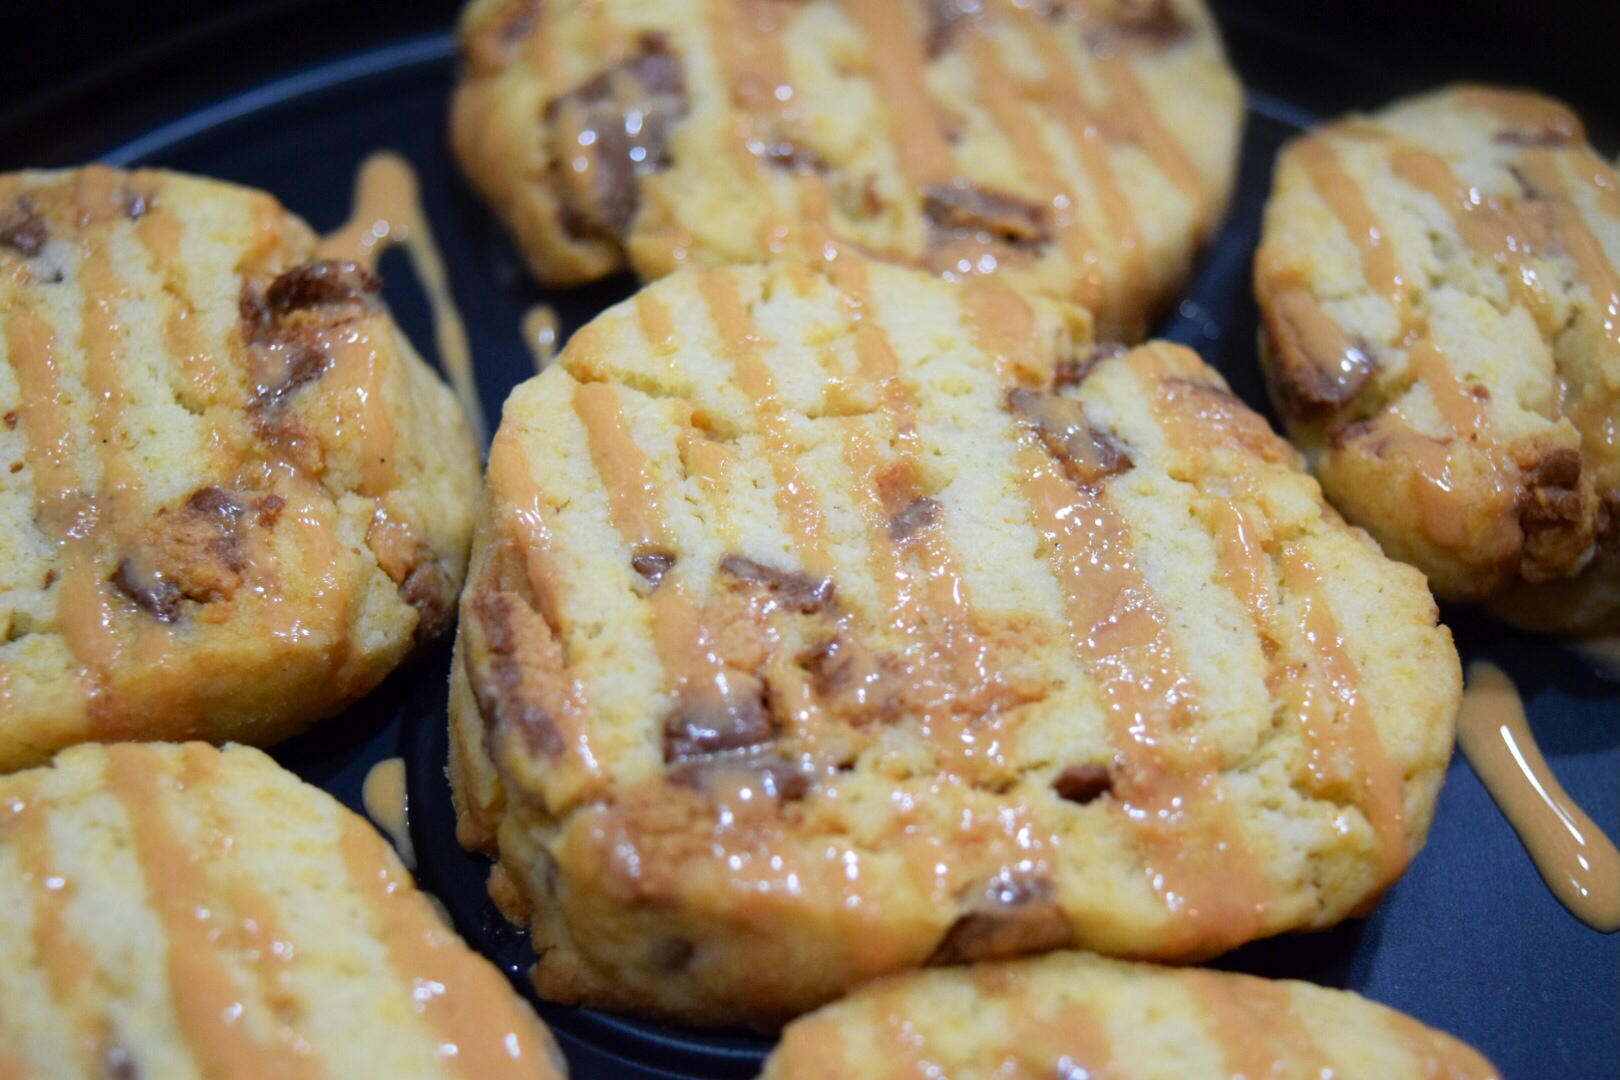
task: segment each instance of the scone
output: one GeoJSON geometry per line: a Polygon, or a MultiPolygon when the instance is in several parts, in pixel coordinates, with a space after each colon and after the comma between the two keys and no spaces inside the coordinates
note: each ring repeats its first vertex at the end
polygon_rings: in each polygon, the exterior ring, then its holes
{"type": "Polygon", "coordinates": [[[1094,0],[1029,4],[994,0],[698,0],[676,3],[543,4],[540,0],[472,0],[461,21],[463,74],[452,112],[452,142],[468,178],[510,229],[535,276],[551,285],[585,282],[627,267],[652,280],[683,264],[755,263],[785,252],[820,253],[836,244],[951,276],[996,273],[1023,290],[1079,301],[1091,309],[1104,336],[1138,340],[1151,314],[1172,294],[1229,198],[1243,112],[1241,90],[1203,0],[1094,0]]]}
{"type": "Polygon", "coordinates": [[[1263,317],[1263,355],[1276,402],[1336,508],[1371,532],[1390,555],[1421,567],[1441,598],[1491,602],[1506,618],[1537,628],[1599,633],[1620,628],[1620,441],[1620,176],[1587,146],[1580,120],[1558,103],[1527,93],[1463,85],[1401,102],[1372,117],[1352,117],[1300,139],[1281,155],[1256,266],[1256,289],[1263,317]]]}
{"type": "Polygon", "coordinates": [[[934,1075],[960,1080],[1086,1080],[1230,1080],[1235,1077],[1287,1080],[1494,1080],[1500,1075],[1475,1049],[1393,1010],[1345,992],[1294,981],[1274,981],[1195,969],[1171,970],[1064,952],[1044,958],[900,976],[875,984],[788,1026],[761,1080],[853,1080],[934,1075]]]}
{"type": "Polygon", "coordinates": [[[1293,452],[1190,351],[1160,344],[1129,352],[1085,346],[1081,310],[845,256],[835,262],[678,273],[582,328],[551,367],[513,392],[491,454],[488,505],[475,540],[452,684],[453,773],[465,842],[499,851],[495,898],[533,926],[542,995],[702,1023],[772,1025],[885,971],[1077,946],[1124,956],[1190,961],[1281,930],[1325,926],[1369,906],[1422,843],[1452,742],[1460,665],[1419,573],[1389,561],[1327,509],[1293,452]]]}
{"type": "Polygon", "coordinates": [[[360,818],[248,747],[129,743],[66,749],[51,765],[0,780],[0,1073],[8,1077],[157,1078],[292,1077],[493,1078],[555,1080],[566,1072],[547,1030],[494,967],[471,951],[438,918],[385,841],[360,818]]]}
{"type": "Polygon", "coordinates": [[[479,461],[457,403],[396,327],[379,297],[377,279],[358,266],[320,258],[312,231],[265,193],[154,170],[126,173],[92,165],[81,170],[0,175],[0,677],[0,772],[40,763],[61,747],[86,740],[199,739],[269,744],[337,711],[372,688],[419,642],[443,631],[452,619],[470,541],[479,461]]]}

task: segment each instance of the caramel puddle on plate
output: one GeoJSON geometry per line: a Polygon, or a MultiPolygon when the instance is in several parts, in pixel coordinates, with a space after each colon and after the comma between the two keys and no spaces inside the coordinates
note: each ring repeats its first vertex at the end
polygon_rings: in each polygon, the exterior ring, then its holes
{"type": "Polygon", "coordinates": [[[390,838],[406,867],[415,870],[414,850],[409,832],[408,805],[405,783],[405,766],[402,759],[396,757],[383,760],[370,767],[363,784],[362,797],[365,812],[390,838]]]}
{"type": "Polygon", "coordinates": [[[451,291],[442,256],[422,205],[416,172],[406,159],[392,151],[377,151],[365,158],[358,171],[350,220],[321,241],[322,256],[353,261],[374,270],[382,253],[394,245],[404,247],[431,309],[438,351],[450,384],[459,399],[475,438],[481,446],[487,441],[487,425],[479,399],[477,384],[464,324],[451,291]]]}
{"type": "Polygon", "coordinates": [[[1458,739],[1461,749],[1524,844],[1537,869],[1555,896],[1579,919],[1603,933],[1620,930],[1620,855],[1613,843],[1569,797],[1549,768],[1531,733],[1517,689],[1509,677],[1491,663],[1479,662],[1470,665],[1466,690],[1458,724],[1458,739]]]}
{"type": "Polygon", "coordinates": [[[522,321],[522,333],[525,344],[531,355],[537,372],[543,371],[554,360],[557,353],[560,325],[557,313],[549,305],[541,304],[530,308],[525,314],[522,321]]]}

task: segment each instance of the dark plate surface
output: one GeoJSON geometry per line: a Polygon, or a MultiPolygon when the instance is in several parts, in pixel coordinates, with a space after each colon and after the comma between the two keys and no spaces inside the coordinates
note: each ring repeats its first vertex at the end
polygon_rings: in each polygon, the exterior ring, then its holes
{"type": "MultiPolygon", "coordinates": [[[[1453,1033],[1484,1049],[1510,1078],[1591,1078],[1620,1076],[1620,937],[1595,934],[1569,916],[1544,887],[1512,832],[1461,759],[1452,765],[1428,848],[1370,918],[1322,935],[1261,942],[1222,960],[1221,966],[1348,987],[1453,1033]]],[[[525,308],[543,300],[557,309],[566,333],[632,289],[625,279],[567,292],[543,292],[526,278],[503,237],[457,176],[444,142],[445,111],[454,73],[449,38],[440,34],[369,49],[179,114],[114,147],[93,148],[108,163],[157,165],[227,178],[270,190],[321,230],[336,226],[347,213],[356,166],[375,148],[397,149],[414,163],[472,343],[484,406],[493,423],[510,388],[533,372],[518,326],[525,308]]],[[[445,766],[446,651],[442,650],[411,665],[350,713],[275,751],[280,761],[358,809],[364,773],[377,759],[398,754],[407,759],[413,828],[423,886],[444,899],[462,933],[528,990],[522,971],[531,957],[524,935],[504,922],[483,893],[486,864],[455,846],[445,766]]],[[[1465,660],[1486,656],[1512,673],[1526,696],[1534,730],[1563,784],[1612,837],[1620,827],[1620,688],[1551,642],[1508,631],[1466,611],[1447,611],[1465,660]]],[[[1167,314],[1159,333],[1197,347],[1251,404],[1266,408],[1254,352],[1255,314],[1249,287],[1250,262],[1274,152],[1311,114],[1278,98],[1253,94],[1237,204],[1178,309],[1167,314]]],[[[585,1011],[542,1005],[580,1076],[752,1076],[768,1042],[750,1035],[695,1035],[585,1011]]],[[[428,310],[401,254],[383,260],[387,296],[400,322],[425,355],[434,356],[428,310]]],[[[1242,19],[1227,27],[1234,55],[1244,67],[1263,62],[1270,46],[1242,19]]],[[[1360,103],[1365,89],[1334,89],[1352,68],[1323,68],[1324,91],[1305,99],[1318,108],[1360,103]]],[[[1286,86],[1298,76],[1300,57],[1277,60],[1288,76],[1268,84],[1286,86]]]]}

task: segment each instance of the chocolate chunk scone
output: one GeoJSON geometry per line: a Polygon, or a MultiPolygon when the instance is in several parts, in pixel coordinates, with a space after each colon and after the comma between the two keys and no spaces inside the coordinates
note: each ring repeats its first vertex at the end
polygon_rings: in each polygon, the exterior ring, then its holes
{"type": "Polygon", "coordinates": [[[406,1080],[556,1080],[567,1072],[547,1030],[494,966],[473,952],[441,921],[385,841],[364,820],[251,748],[129,743],[69,748],[48,766],[0,778],[0,1072],[7,1077],[70,1077],[112,1080],[215,1080],[226,1077],[388,1077],[406,1080]]]}
{"type": "Polygon", "coordinates": [[[63,746],[87,740],[202,738],[268,744],[337,711],[376,685],[414,645],[444,630],[452,618],[471,532],[479,458],[454,399],[411,348],[380,300],[378,280],[358,266],[321,258],[314,233],[267,194],[155,170],[127,173],[96,167],[0,177],[0,772],[38,763],[63,746]]]}
{"type": "Polygon", "coordinates": [[[1498,1071],[1473,1048],[1399,1013],[1350,993],[1293,981],[1272,982],[1247,976],[1192,969],[1175,971],[1064,952],[1049,957],[895,977],[862,990],[788,1026],[761,1080],[858,1080],[933,1074],[959,1080],[1089,1080],[1231,1080],[1235,1077],[1318,1080],[1499,1080],[1498,1071]]]}
{"type": "Polygon", "coordinates": [[[492,888],[506,910],[533,925],[543,995],[708,1024],[773,1025],[886,971],[1079,946],[1118,955],[1190,961],[1281,930],[1325,926],[1370,905],[1422,843],[1451,744],[1460,665],[1418,572],[1390,561],[1328,509],[1292,451],[1191,352],[1162,343],[1128,352],[1085,345],[1081,310],[1022,298],[987,280],[957,286],[916,271],[842,257],[834,262],[678,273],[605,313],[575,336],[552,367],[514,392],[491,452],[488,504],[475,544],[452,684],[452,771],[465,843],[499,852],[492,888]]]}
{"type": "Polygon", "coordinates": [[[1021,289],[1083,302],[1106,336],[1139,340],[1153,311],[1170,296],[1229,198],[1243,110],[1242,95],[1203,0],[982,0],[699,0],[695,2],[559,4],[532,0],[473,0],[461,20],[464,73],[453,104],[452,141],[469,179],[510,229],[534,274],[543,282],[572,285],[628,267],[649,280],[685,264],[754,263],[785,252],[818,253],[836,244],[955,277],[996,273],[1021,289]]]}
{"type": "Polygon", "coordinates": [[[1529,93],[1463,85],[1398,103],[1373,117],[1351,117],[1296,141],[1280,158],[1256,269],[1265,363],[1277,404],[1336,507],[1373,533],[1387,552],[1422,568],[1440,597],[1489,603],[1504,617],[1531,627],[1593,633],[1620,630],[1620,247],[1620,176],[1588,147],[1580,120],[1560,104],[1529,93]]]}

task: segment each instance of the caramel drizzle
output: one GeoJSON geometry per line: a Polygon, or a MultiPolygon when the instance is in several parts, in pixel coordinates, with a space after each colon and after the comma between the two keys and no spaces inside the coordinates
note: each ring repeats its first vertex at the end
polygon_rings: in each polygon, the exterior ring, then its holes
{"type": "Polygon", "coordinates": [[[1287,988],[1279,984],[1245,976],[1221,974],[1189,968],[1174,975],[1203,1008],[1207,1019],[1203,1029],[1221,1046],[1229,1075],[1258,1079],[1287,1075],[1332,1078],[1337,1072],[1291,1004],[1287,988]]]}
{"type": "MultiPolygon", "coordinates": [[[[582,383],[575,386],[574,409],[586,431],[586,441],[597,472],[607,490],[614,525],[633,555],[647,553],[678,554],[678,549],[666,525],[644,456],[631,437],[621,414],[616,391],[605,383],[582,383]]],[[[671,684],[668,688],[673,697],[716,693],[725,701],[731,689],[724,663],[716,651],[713,631],[704,622],[701,611],[687,593],[678,566],[651,594],[654,645],[671,684]]],[[[594,347],[595,339],[587,326],[573,340],[586,353],[594,347]]],[[[588,359],[580,362],[589,369],[588,359]]]]}
{"type": "MultiPolygon", "coordinates": [[[[1151,287],[1143,238],[1133,209],[1123,191],[1111,161],[1111,149],[1058,35],[1039,25],[1032,10],[1011,5],[1026,41],[1032,45],[1041,61],[1045,77],[1044,99],[1049,103],[1048,113],[1066,128],[1073,147],[1089,179],[1121,265],[1117,307],[1124,312],[1142,310],[1151,287]]],[[[1140,338],[1147,329],[1141,320],[1123,329],[1127,339],[1140,338]]]]}
{"type": "MultiPolygon", "coordinates": [[[[981,722],[993,711],[1004,687],[976,630],[969,592],[940,528],[923,528],[903,543],[892,535],[890,521],[895,508],[887,505],[877,487],[886,466],[870,434],[855,421],[846,427],[845,458],[855,479],[861,514],[867,530],[872,571],[893,614],[893,627],[907,644],[907,681],[924,702],[926,714],[922,719],[925,734],[947,719],[954,708],[981,722]],[[915,573],[907,565],[906,548],[914,552],[919,568],[915,573]]],[[[898,486],[918,490],[922,457],[913,396],[899,373],[899,361],[884,330],[876,320],[876,309],[867,290],[865,263],[846,258],[836,263],[836,277],[854,322],[854,349],[863,380],[880,395],[895,452],[893,467],[899,469],[898,486]]],[[[994,733],[987,730],[971,735],[964,725],[949,746],[964,758],[973,757],[979,743],[994,746],[994,733]]]]}
{"type": "MultiPolygon", "coordinates": [[[[321,256],[346,260],[374,269],[382,253],[392,246],[403,246],[431,308],[438,353],[476,440],[481,445],[488,439],[488,429],[481,405],[465,328],[452,292],[442,256],[421,201],[416,171],[404,157],[392,151],[377,151],[362,162],[356,183],[351,219],[321,242],[321,256]]],[[[371,432],[379,417],[367,416],[366,432],[371,432]]]]}
{"type": "Polygon", "coordinates": [[[1604,932],[1620,931],[1620,853],[1604,833],[1567,794],[1538,748],[1513,681],[1496,666],[1481,661],[1470,665],[1467,690],[1458,722],[1458,744],[1524,845],[1547,886],[1568,910],[1587,925],[1604,932]]]}
{"type": "Polygon", "coordinates": [[[909,6],[889,0],[844,0],[844,7],[867,43],[870,76],[879,99],[886,103],[889,132],[898,152],[901,168],[915,190],[919,191],[934,183],[952,179],[957,171],[955,156],[935,121],[935,105],[925,80],[926,60],[909,6]]]}
{"type": "Polygon", "coordinates": [[[366,814],[387,834],[408,870],[415,867],[415,855],[409,828],[409,811],[404,760],[396,756],[378,762],[369,769],[363,782],[362,799],[366,814]]]}
{"type": "Polygon", "coordinates": [[[359,818],[345,814],[339,844],[350,878],[363,894],[394,967],[413,989],[413,1006],[441,1035],[440,1058],[456,1075],[479,1080],[504,1077],[556,1076],[539,1023],[518,1000],[493,966],[469,950],[440,920],[426,899],[388,857],[388,848],[359,818]]]}
{"type": "Polygon", "coordinates": [[[197,852],[189,850],[171,828],[162,805],[165,800],[156,753],[138,746],[120,743],[107,748],[106,787],[124,804],[135,849],[145,875],[150,901],[163,926],[166,939],[168,987],[179,1027],[205,1073],[250,1078],[270,1078],[309,1072],[315,1063],[284,1040],[266,1046],[254,1038],[242,1022],[242,994],[221,962],[215,938],[228,930],[219,924],[214,909],[216,896],[197,852]]]}
{"type": "Polygon", "coordinates": [[[1397,262],[1392,242],[1386,235],[1381,222],[1370,208],[1359,185],[1344,166],[1330,142],[1323,135],[1312,135],[1298,142],[1290,150],[1305,170],[1312,184],[1359,250],[1364,278],[1394,309],[1402,337],[1411,333],[1413,321],[1408,285],[1397,262]]]}
{"type": "MultiPolygon", "coordinates": [[[[182,229],[180,219],[166,210],[159,195],[148,193],[146,211],[135,223],[136,234],[146,249],[169,297],[169,310],[164,322],[169,353],[180,358],[187,385],[183,392],[195,395],[200,403],[213,403],[226,391],[223,375],[204,337],[191,301],[181,249],[182,229]]],[[[131,182],[143,185],[147,174],[135,173],[131,182]]]]}
{"type": "MultiPolygon", "coordinates": [[[[533,481],[523,451],[514,432],[502,430],[491,444],[487,480],[492,504],[507,508],[499,528],[514,550],[523,553],[525,579],[543,620],[554,626],[561,608],[558,592],[569,583],[553,556],[554,545],[543,507],[542,494],[533,481]]],[[[554,695],[547,712],[572,747],[581,769],[588,777],[600,776],[601,767],[589,737],[590,706],[584,685],[570,672],[567,679],[549,687],[554,695]]],[[[561,649],[553,642],[558,670],[568,670],[561,649]]]]}
{"type": "Polygon", "coordinates": [[[672,317],[666,305],[656,296],[644,289],[635,296],[634,303],[641,332],[659,354],[672,357],[677,345],[677,331],[672,317]]]}
{"type": "Polygon", "coordinates": [[[799,453],[771,372],[760,351],[763,343],[759,330],[746,312],[734,276],[724,271],[712,271],[702,276],[698,286],[721,338],[723,350],[734,366],[736,384],[750,402],[777,486],[776,501],[793,534],[799,554],[810,574],[824,577],[830,569],[825,550],[823,519],[812,489],[794,461],[799,453]]]}
{"type": "MultiPolygon", "coordinates": [[[[9,837],[14,844],[23,878],[30,883],[33,900],[33,947],[39,963],[44,969],[50,994],[58,1008],[76,1013],[85,985],[98,970],[92,954],[77,941],[66,926],[67,909],[76,894],[76,883],[52,871],[48,811],[35,781],[0,806],[0,838],[9,837]]],[[[71,1055],[76,1066],[87,1070],[102,1041],[98,1034],[87,1031],[74,1040],[75,1046],[60,1048],[71,1055]]]]}
{"type": "Polygon", "coordinates": [[[1203,177],[1184,146],[1170,133],[1153,107],[1126,54],[1121,53],[1098,60],[1097,71],[1109,94],[1109,102],[1104,114],[1118,117],[1136,137],[1142,148],[1172,183],[1182,191],[1198,218],[1207,226],[1210,195],[1203,177]]]}
{"type": "Polygon", "coordinates": [[[1076,301],[1093,312],[1102,309],[1103,285],[1096,252],[1080,216],[1077,197],[1061,180],[1051,153],[1017,96],[1019,84],[998,58],[995,43],[985,34],[971,33],[963,44],[974,70],[976,85],[993,122],[1007,138],[1016,156],[1033,174],[1034,185],[1044,192],[1048,208],[1054,211],[1054,230],[1062,244],[1074,279],[1072,295],[1076,301]]]}
{"type": "Polygon", "coordinates": [[[1062,1002],[1050,1013],[1046,1012],[1044,1002],[1032,1001],[1031,1006],[1038,1014],[1014,1023],[1015,1039],[1005,1059],[1023,1063],[1033,1076],[1049,1075],[1065,1078],[1082,1076],[1090,1080],[1125,1080],[1125,1075],[1117,1063],[1104,1019],[1098,1010],[1079,1001],[1062,1002]]]}

